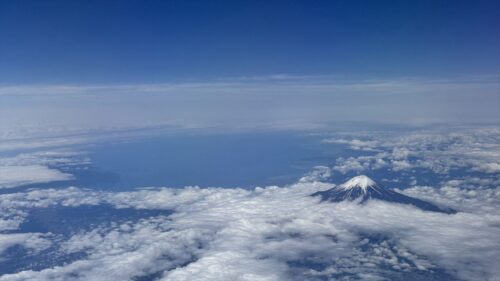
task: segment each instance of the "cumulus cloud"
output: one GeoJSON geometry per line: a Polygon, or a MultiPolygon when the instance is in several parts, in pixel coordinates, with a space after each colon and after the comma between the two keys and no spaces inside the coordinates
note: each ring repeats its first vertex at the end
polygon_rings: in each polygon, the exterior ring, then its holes
{"type": "MultiPolygon", "coordinates": [[[[393,135],[381,133],[363,141],[363,135],[328,142],[347,145],[367,155],[339,158],[334,167],[319,166],[292,185],[260,187],[251,190],[191,187],[179,188],[152,188],[123,192],[106,192],[72,187],[61,189],[37,189],[0,195],[0,263],[9,257],[2,254],[15,245],[21,247],[31,256],[47,250],[61,262],[33,269],[25,268],[0,276],[0,280],[135,280],[140,277],[166,281],[189,280],[338,280],[383,280],[399,278],[422,280],[430,279],[497,280],[500,272],[496,262],[500,252],[498,241],[500,234],[500,178],[482,165],[498,163],[500,130],[489,128],[442,134],[430,131],[393,135]],[[361,205],[350,202],[333,203],[323,202],[309,194],[335,187],[334,183],[325,182],[335,173],[359,172],[386,168],[395,171],[406,172],[413,169],[425,169],[448,176],[442,182],[432,186],[424,186],[419,177],[412,176],[412,186],[399,192],[458,210],[456,214],[426,212],[411,206],[374,201],[361,205]],[[108,205],[115,209],[168,210],[171,214],[148,215],[136,220],[109,221],[70,233],[66,236],[47,233],[20,233],[21,225],[28,221],[32,213],[45,208],[90,206],[108,205]],[[467,172],[480,171],[480,175],[464,173],[455,177],[448,172],[463,168],[467,172]]],[[[1,167],[48,167],[57,163],[67,165],[78,162],[69,154],[52,152],[20,155],[0,160],[1,167]]],[[[396,177],[386,182],[400,182],[396,177]]]]}
{"type": "Polygon", "coordinates": [[[488,173],[499,173],[500,171],[500,163],[495,162],[492,162],[488,163],[482,163],[478,165],[479,166],[473,168],[473,170],[480,171],[488,173]]]}
{"type": "Polygon", "coordinates": [[[398,171],[412,168],[413,167],[408,161],[404,160],[395,160],[391,162],[392,169],[395,171],[398,171]]]}
{"type": "Polygon", "coordinates": [[[329,178],[332,174],[331,168],[330,168],[326,166],[315,166],[313,170],[301,178],[300,177],[299,182],[306,182],[323,181],[329,178]]]}
{"type": "Polygon", "coordinates": [[[498,190],[477,190],[474,194],[461,191],[451,193],[444,187],[433,193],[419,186],[409,190],[408,194],[446,203],[462,211],[454,215],[426,212],[408,206],[374,201],[364,205],[356,205],[351,202],[335,203],[322,202],[308,195],[316,191],[331,188],[333,184],[311,181],[298,183],[288,187],[269,187],[252,190],[215,188],[155,189],[116,193],[91,191],[74,188],[58,190],[35,190],[26,192],[0,195],[2,209],[10,211],[59,205],[76,206],[84,204],[110,204],[117,208],[162,209],[174,211],[173,215],[145,218],[136,222],[127,222],[105,225],[75,234],[60,244],[59,254],[85,253],[85,257],[67,264],[35,271],[23,271],[2,276],[0,280],[107,280],[111,279],[130,280],[138,276],[156,275],[162,280],[301,280],[318,278],[324,276],[374,280],[403,272],[416,278],[425,274],[436,274],[440,269],[456,277],[468,280],[494,280],[500,273],[494,263],[500,251],[496,238],[500,236],[498,202],[482,200],[498,190]],[[463,200],[474,202],[470,207],[464,207],[463,200]],[[475,203],[483,208],[474,208],[475,203]]]}
{"type": "Polygon", "coordinates": [[[327,143],[344,144],[355,150],[360,150],[359,143],[363,144],[363,150],[370,154],[345,159],[340,157],[333,169],[343,173],[352,171],[357,172],[380,169],[388,167],[395,171],[417,168],[430,170],[435,173],[446,174],[453,170],[462,169],[492,174],[498,173],[500,165],[500,130],[494,126],[490,128],[461,128],[443,132],[443,130],[414,131],[396,134],[387,134],[387,132],[374,132],[369,134],[366,141],[358,139],[364,135],[351,134],[354,139],[346,141],[345,136],[341,138],[328,138],[323,141],[327,143]]]}
{"type": "Polygon", "coordinates": [[[324,143],[345,144],[350,146],[351,149],[355,150],[376,151],[376,147],[380,144],[376,141],[372,140],[366,140],[354,139],[350,140],[342,139],[343,138],[337,139],[333,138],[331,139],[327,139],[323,140],[323,144],[324,143]]]}
{"type": "Polygon", "coordinates": [[[52,243],[49,239],[45,238],[43,234],[37,233],[25,233],[3,234],[0,233],[0,255],[7,249],[18,244],[26,249],[30,250],[30,254],[33,254],[48,248],[52,243]]]}

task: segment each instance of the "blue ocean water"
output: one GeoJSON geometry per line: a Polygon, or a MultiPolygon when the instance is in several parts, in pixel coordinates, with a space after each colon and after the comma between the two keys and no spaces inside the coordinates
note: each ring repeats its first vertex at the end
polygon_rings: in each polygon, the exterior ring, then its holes
{"type": "MultiPolygon", "coordinates": [[[[353,150],[344,144],[322,143],[324,136],[310,134],[287,132],[261,133],[247,133],[158,135],[147,137],[130,137],[67,147],[66,149],[84,152],[84,157],[91,161],[80,165],[59,164],[51,167],[73,175],[74,180],[32,184],[14,188],[0,190],[0,194],[25,190],[29,188],[62,188],[70,186],[113,191],[128,190],[143,187],[166,187],[179,188],[196,185],[201,187],[250,188],[261,186],[277,185],[281,186],[294,183],[318,165],[333,167],[339,157],[347,158],[374,154],[374,152],[353,150]]],[[[414,177],[418,177],[420,185],[433,185],[453,175],[465,172],[458,170],[446,175],[437,174],[428,169],[415,169],[403,171],[393,171],[389,167],[362,172],[389,188],[407,188],[414,177]]],[[[344,174],[334,170],[329,181],[339,183],[359,174],[355,170],[344,174]]]]}
{"type": "MultiPolygon", "coordinates": [[[[154,186],[181,187],[195,185],[203,187],[219,187],[232,188],[236,187],[251,188],[258,186],[278,185],[280,186],[294,183],[318,165],[333,167],[339,157],[347,158],[375,154],[375,152],[352,150],[345,144],[322,143],[324,136],[285,132],[273,133],[245,133],[198,135],[162,136],[111,142],[84,147],[92,163],[86,170],[68,171],[77,177],[74,185],[92,188],[125,189],[154,186]]],[[[389,168],[384,168],[364,172],[389,188],[403,188],[410,186],[411,176],[417,176],[422,184],[434,184],[442,179],[442,175],[438,175],[429,170],[415,169],[408,171],[394,171],[389,168]],[[383,179],[400,179],[396,182],[380,182],[383,179]]],[[[340,183],[358,174],[355,170],[344,174],[334,170],[329,181],[340,183]]]]}
{"type": "Polygon", "coordinates": [[[120,140],[83,146],[77,148],[85,151],[92,164],[84,167],[55,167],[61,170],[72,174],[77,178],[71,181],[32,185],[31,187],[58,186],[73,186],[103,189],[127,189],[154,186],[181,187],[195,185],[203,187],[236,187],[251,188],[256,186],[279,185],[291,184],[318,165],[331,165],[335,158],[345,153],[344,148],[321,143],[321,137],[291,133],[239,133],[235,134],[163,136],[147,138],[120,140]]]}

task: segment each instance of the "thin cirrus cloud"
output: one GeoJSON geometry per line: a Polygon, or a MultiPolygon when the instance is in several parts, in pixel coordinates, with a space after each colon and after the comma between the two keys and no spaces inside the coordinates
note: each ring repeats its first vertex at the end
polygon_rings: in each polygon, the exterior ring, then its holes
{"type": "Polygon", "coordinates": [[[264,77],[249,77],[157,84],[115,85],[7,85],[0,87],[1,128],[5,131],[27,126],[53,128],[66,126],[90,129],[101,128],[112,128],[128,126],[167,125],[188,128],[208,128],[213,127],[236,128],[316,128],[339,122],[366,122],[400,124],[462,123],[492,123],[499,120],[498,112],[500,83],[497,76],[461,77],[442,79],[417,78],[379,79],[350,78],[333,76],[298,76],[276,75],[264,77]]]}

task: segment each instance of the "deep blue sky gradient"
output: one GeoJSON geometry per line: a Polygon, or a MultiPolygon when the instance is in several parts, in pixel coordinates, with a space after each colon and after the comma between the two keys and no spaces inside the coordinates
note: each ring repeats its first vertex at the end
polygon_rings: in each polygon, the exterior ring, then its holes
{"type": "Polygon", "coordinates": [[[500,69],[500,1],[221,1],[11,1],[1,0],[0,5],[0,84],[50,83],[154,83],[179,80],[280,74],[305,75],[374,75],[378,77],[474,75],[498,74],[500,69]]]}

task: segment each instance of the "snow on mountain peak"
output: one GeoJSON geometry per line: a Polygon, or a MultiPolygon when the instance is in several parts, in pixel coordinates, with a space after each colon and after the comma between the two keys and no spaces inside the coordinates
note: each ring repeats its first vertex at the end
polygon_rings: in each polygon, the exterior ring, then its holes
{"type": "Polygon", "coordinates": [[[336,202],[349,201],[356,201],[362,203],[371,200],[377,200],[401,204],[407,204],[412,205],[423,210],[452,214],[457,212],[450,208],[442,208],[429,202],[416,198],[410,197],[379,185],[367,176],[362,175],[354,177],[342,184],[325,191],[318,191],[310,196],[321,196],[322,201],[336,202]]]}
{"type": "Polygon", "coordinates": [[[361,176],[357,176],[350,179],[346,182],[339,186],[342,188],[346,190],[357,188],[361,188],[364,191],[371,187],[376,187],[377,185],[375,181],[374,181],[370,178],[364,175],[359,175],[361,176]]]}

